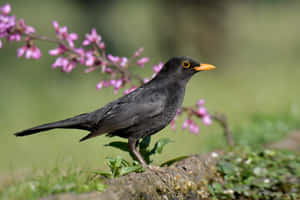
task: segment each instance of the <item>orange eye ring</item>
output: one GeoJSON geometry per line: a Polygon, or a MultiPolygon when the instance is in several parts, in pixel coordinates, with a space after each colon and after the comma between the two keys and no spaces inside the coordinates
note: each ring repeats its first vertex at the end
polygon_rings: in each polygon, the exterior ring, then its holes
{"type": "Polygon", "coordinates": [[[182,62],[182,66],[185,68],[190,68],[190,64],[191,65],[189,61],[186,60],[182,62]]]}

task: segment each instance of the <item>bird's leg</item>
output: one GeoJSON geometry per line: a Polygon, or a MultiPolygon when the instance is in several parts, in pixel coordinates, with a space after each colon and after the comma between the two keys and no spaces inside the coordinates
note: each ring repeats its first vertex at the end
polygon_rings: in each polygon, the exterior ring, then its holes
{"type": "Polygon", "coordinates": [[[142,165],[144,169],[152,170],[153,171],[157,172],[161,172],[165,173],[160,167],[148,165],[140,153],[137,149],[138,143],[140,141],[134,138],[129,138],[128,141],[128,145],[131,152],[135,155],[138,160],[142,165]]]}
{"type": "Polygon", "coordinates": [[[128,146],[131,152],[135,155],[138,160],[142,165],[143,167],[147,168],[148,166],[146,162],[143,158],[139,151],[137,149],[138,140],[134,138],[129,138],[128,141],[128,146]]]}

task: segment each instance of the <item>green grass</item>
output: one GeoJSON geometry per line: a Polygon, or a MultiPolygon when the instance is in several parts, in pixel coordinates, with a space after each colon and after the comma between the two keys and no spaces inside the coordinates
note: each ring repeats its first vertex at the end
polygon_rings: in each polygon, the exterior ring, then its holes
{"type": "Polygon", "coordinates": [[[244,123],[240,125],[233,130],[234,139],[238,145],[252,145],[261,146],[264,144],[273,142],[281,139],[288,135],[293,130],[300,128],[300,121],[299,117],[294,116],[290,113],[286,113],[278,114],[274,115],[268,114],[257,114],[253,115],[251,119],[248,123],[244,123]]]}
{"type": "Polygon", "coordinates": [[[38,199],[45,196],[52,194],[56,194],[68,192],[77,193],[82,193],[92,191],[97,191],[101,192],[105,189],[105,185],[98,179],[91,178],[96,174],[87,169],[76,168],[70,167],[66,169],[62,169],[59,167],[55,167],[54,169],[41,171],[37,170],[31,174],[25,175],[25,178],[21,179],[16,177],[11,179],[8,183],[5,184],[0,187],[0,199],[3,200],[25,200],[38,199]]]}

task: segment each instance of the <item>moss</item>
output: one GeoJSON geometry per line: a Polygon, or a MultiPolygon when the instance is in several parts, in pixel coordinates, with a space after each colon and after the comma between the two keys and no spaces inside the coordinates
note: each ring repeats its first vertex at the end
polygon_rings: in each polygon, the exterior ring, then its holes
{"type": "Polygon", "coordinates": [[[274,200],[278,199],[294,200],[300,198],[300,158],[292,153],[263,149],[252,149],[248,147],[238,147],[224,154],[217,164],[217,172],[221,179],[212,179],[208,187],[211,198],[220,200],[223,199],[239,199],[248,200],[270,199],[274,200]]]}

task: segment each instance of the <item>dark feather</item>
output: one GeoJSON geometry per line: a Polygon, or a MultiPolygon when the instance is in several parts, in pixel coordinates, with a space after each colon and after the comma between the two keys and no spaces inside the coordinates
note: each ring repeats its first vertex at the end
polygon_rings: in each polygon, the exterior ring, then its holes
{"type": "Polygon", "coordinates": [[[70,128],[86,130],[92,131],[92,124],[89,120],[89,115],[90,114],[86,113],[74,117],[63,120],[45,124],[28,129],[16,133],[13,135],[20,136],[25,136],[35,134],[40,132],[45,131],[52,129],[59,128],[70,128]]]}

